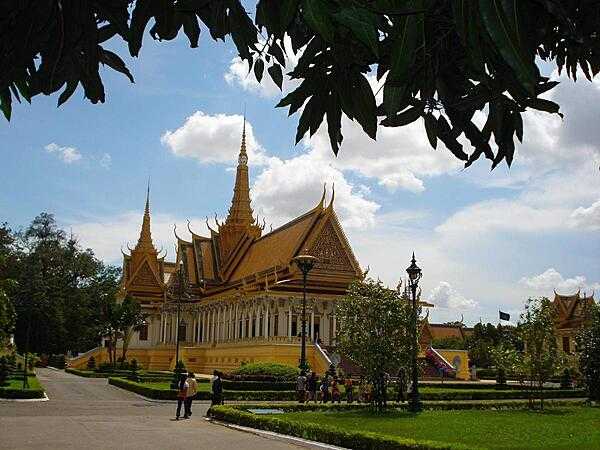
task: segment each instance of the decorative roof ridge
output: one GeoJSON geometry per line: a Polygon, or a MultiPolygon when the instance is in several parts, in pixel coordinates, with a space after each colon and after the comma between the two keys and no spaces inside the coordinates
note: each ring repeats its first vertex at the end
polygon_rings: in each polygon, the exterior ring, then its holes
{"type": "Polygon", "coordinates": [[[317,207],[316,207],[297,217],[292,219],[280,226],[274,229],[268,233],[255,240],[254,242],[257,242],[273,235],[285,229],[290,227],[307,218],[311,215],[315,213],[320,213],[321,211],[317,204],[317,207]]]}
{"type": "Polygon", "coordinates": [[[343,228],[340,223],[333,207],[333,197],[326,213],[331,216],[336,223],[337,227],[341,234],[341,236],[346,247],[349,251],[349,255],[355,265],[355,269],[361,273],[363,273],[362,269],[355,256],[351,246],[343,228]]]}

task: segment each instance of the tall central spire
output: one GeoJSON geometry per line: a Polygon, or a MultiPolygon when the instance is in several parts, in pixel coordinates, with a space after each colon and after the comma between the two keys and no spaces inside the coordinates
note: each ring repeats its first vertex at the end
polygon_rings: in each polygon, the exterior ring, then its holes
{"type": "Polygon", "coordinates": [[[147,250],[156,251],[152,241],[151,231],[150,224],[150,213],[149,200],[150,184],[148,180],[147,192],[144,215],[139,239],[136,246],[136,250],[147,250]]]}
{"type": "Polygon", "coordinates": [[[227,217],[225,223],[229,225],[249,226],[254,224],[253,212],[250,205],[250,194],[248,168],[248,158],[246,148],[246,120],[244,114],[242,137],[240,150],[238,158],[238,162],[234,192],[230,209],[227,217]]]}

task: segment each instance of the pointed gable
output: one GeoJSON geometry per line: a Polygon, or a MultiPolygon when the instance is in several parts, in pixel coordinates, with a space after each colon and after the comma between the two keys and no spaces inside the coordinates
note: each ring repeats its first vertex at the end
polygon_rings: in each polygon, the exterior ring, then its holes
{"type": "Polygon", "coordinates": [[[155,273],[150,264],[147,257],[140,265],[131,278],[126,288],[162,288],[162,283],[157,273],[155,273]]]}
{"type": "Polygon", "coordinates": [[[322,226],[316,235],[311,245],[308,249],[308,254],[318,258],[315,268],[327,271],[342,272],[356,272],[358,267],[352,251],[349,247],[339,224],[333,215],[327,215],[322,226]]]}

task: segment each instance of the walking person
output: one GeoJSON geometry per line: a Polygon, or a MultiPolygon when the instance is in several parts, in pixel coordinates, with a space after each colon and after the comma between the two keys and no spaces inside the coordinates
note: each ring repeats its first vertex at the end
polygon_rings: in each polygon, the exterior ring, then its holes
{"type": "Polygon", "coordinates": [[[306,399],[306,395],[307,379],[304,371],[302,371],[297,378],[297,384],[296,388],[297,392],[297,398],[299,403],[304,403],[306,399]]]}
{"type": "Polygon", "coordinates": [[[192,403],[195,396],[197,392],[197,382],[195,376],[193,372],[189,372],[187,379],[188,386],[187,395],[185,399],[185,412],[187,416],[192,416],[192,403]]]}
{"type": "Polygon", "coordinates": [[[336,402],[341,403],[341,395],[336,377],[332,381],[331,385],[332,395],[332,403],[336,402]]]}
{"type": "Polygon", "coordinates": [[[353,384],[352,375],[353,374],[349,373],[346,378],[344,382],[345,389],[346,393],[346,399],[348,404],[354,403],[353,402],[353,384]]]}
{"type": "Polygon", "coordinates": [[[189,386],[186,380],[186,375],[181,373],[178,386],[177,397],[177,401],[176,420],[179,420],[180,416],[181,410],[182,405],[184,405],[184,413],[183,419],[188,419],[187,410],[184,404],[187,396],[187,391],[189,386]]]}
{"type": "Polygon", "coordinates": [[[308,379],[308,400],[311,401],[311,400],[315,402],[315,404],[318,400],[317,395],[317,386],[318,382],[317,377],[315,372],[312,372],[309,378],[308,379]]]}
{"type": "Polygon", "coordinates": [[[217,405],[224,404],[222,396],[223,396],[222,391],[222,380],[220,376],[220,372],[216,370],[213,372],[212,389],[212,406],[217,405]]]}
{"type": "Polygon", "coordinates": [[[397,377],[397,395],[396,402],[398,403],[402,402],[403,404],[406,400],[407,381],[406,372],[404,367],[400,367],[397,377]]]}

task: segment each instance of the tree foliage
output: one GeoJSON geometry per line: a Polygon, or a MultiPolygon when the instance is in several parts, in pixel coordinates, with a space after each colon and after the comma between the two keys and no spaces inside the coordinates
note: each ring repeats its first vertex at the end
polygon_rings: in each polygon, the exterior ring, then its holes
{"type": "Polygon", "coordinates": [[[82,250],[73,236],[68,237],[57,225],[52,214],[42,213],[24,230],[17,232],[9,231],[10,243],[6,257],[10,262],[4,270],[0,266],[0,284],[12,280],[11,287],[6,293],[16,312],[15,342],[20,351],[24,351],[26,346],[32,353],[63,354],[69,351],[86,351],[98,344],[99,340],[101,299],[109,292],[117,292],[119,285],[120,271],[104,264],[96,258],[91,250],[82,250]]]}
{"type": "Polygon", "coordinates": [[[590,322],[581,332],[578,337],[578,346],[580,350],[579,360],[581,373],[588,392],[589,399],[600,403],[600,305],[596,304],[591,305],[590,316],[590,322]]]}
{"type": "Polygon", "coordinates": [[[337,154],[342,142],[341,115],[358,122],[366,134],[375,140],[378,126],[399,127],[420,120],[433,149],[440,140],[455,157],[470,165],[483,154],[495,166],[503,161],[512,164],[516,139],[522,141],[524,132],[522,114],[527,108],[559,114],[559,105],[540,96],[559,84],[541,75],[535,59],[550,63],[575,80],[580,70],[590,81],[600,70],[600,3],[587,0],[258,0],[253,21],[239,0],[119,0],[103,1],[9,0],[0,4],[0,109],[10,119],[12,99],[29,101],[38,94],[50,95],[59,91],[58,105],[68,100],[80,84],[91,103],[105,102],[105,90],[100,74],[101,64],[134,79],[120,56],[104,47],[111,38],[124,40],[132,57],[140,54],[146,29],[154,40],[173,40],[182,30],[192,47],[198,47],[201,29],[206,28],[213,40],[232,39],[241,58],[247,61],[259,82],[266,72],[280,88],[287,65],[283,37],[289,37],[293,53],[301,56],[288,75],[301,83],[277,105],[289,108],[290,115],[302,109],[297,129],[297,142],[306,132],[315,133],[321,123],[326,121],[332,149],[337,154]],[[373,71],[382,83],[382,101],[377,101],[366,75],[373,71]],[[479,111],[484,115],[483,126],[475,117],[479,111]],[[461,136],[469,142],[471,148],[464,148],[461,136]]]}
{"type": "Polygon", "coordinates": [[[531,384],[536,386],[539,392],[541,400],[541,405],[543,409],[543,384],[556,374],[560,361],[554,330],[554,323],[556,311],[548,298],[543,297],[535,299],[529,299],[526,305],[525,310],[521,315],[520,331],[525,345],[525,350],[523,356],[523,369],[528,376],[531,384]]]}
{"type": "Polygon", "coordinates": [[[16,317],[14,306],[8,294],[16,287],[16,283],[12,276],[11,262],[13,261],[13,244],[14,240],[10,229],[7,224],[0,225],[0,350],[6,345],[11,334],[13,334],[16,317]]]}
{"type": "Polygon", "coordinates": [[[504,326],[500,324],[496,326],[490,323],[485,324],[481,323],[477,323],[474,327],[472,336],[467,337],[466,346],[469,351],[469,355],[470,361],[478,367],[490,367],[494,365],[494,358],[492,349],[502,346],[506,349],[513,349],[519,351],[523,349],[523,343],[517,328],[512,326],[504,326]]]}
{"type": "Polygon", "coordinates": [[[375,387],[374,392],[375,401],[379,405],[385,400],[385,374],[396,373],[400,367],[408,367],[411,345],[411,305],[399,291],[386,288],[381,281],[367,280],[352,283],[345,297],[336,303],[336,318],[339,325],[336,337],[336,348],[338,352],[362,368],[365,374],[375,387]]]}

